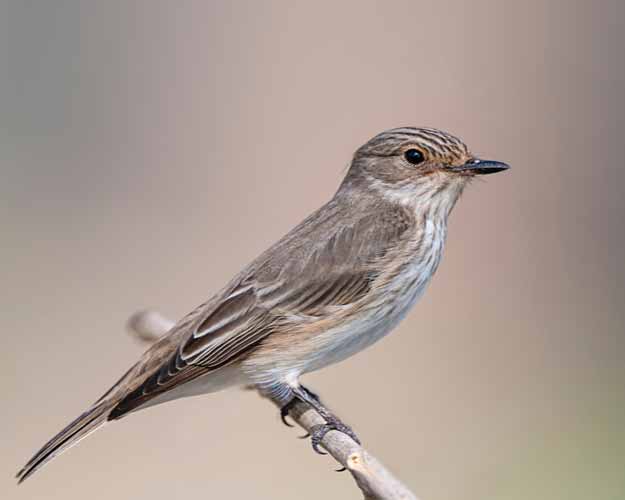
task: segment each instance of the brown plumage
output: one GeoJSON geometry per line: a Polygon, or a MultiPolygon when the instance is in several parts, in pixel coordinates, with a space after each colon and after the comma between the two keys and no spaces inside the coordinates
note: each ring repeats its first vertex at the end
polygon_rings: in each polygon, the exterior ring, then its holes
{"type": "MultiPolygon", "coordinates": [[[[218,390],[228,386],[250,384],[285,405],[295,397],[313,404],[298,381],[300,375],[341,360],[369,345],[393,329],[423,291],[439,263],[445,238],[447,217],[470,177],[507,168],[503,163],[477,161],[459,139],[435,129],[397,128],[380,134],[358,149],[343,183],[333,198],[250,264],[215,296],[179,321],[163,338],[156,342],[126,374],[90,408],[45,445],[18,474],[20,483],[49,460],[106,422],[117,419],[133,411],[176,398],[218,390]]],[[[328,414],[329,428],[348,429],[328,414]]]]}

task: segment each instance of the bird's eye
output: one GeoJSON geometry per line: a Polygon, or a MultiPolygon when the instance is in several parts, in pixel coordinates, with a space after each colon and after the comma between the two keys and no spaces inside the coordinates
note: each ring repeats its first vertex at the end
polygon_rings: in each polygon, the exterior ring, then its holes
{"type": "Polygon", "coordinates": [[[424,155],[423,154],[420,150],[416,149],[409,149],[405,151],[404,156],[407,161],[412,164],[416,165],[422,163],[425,159],[424,155]]]}

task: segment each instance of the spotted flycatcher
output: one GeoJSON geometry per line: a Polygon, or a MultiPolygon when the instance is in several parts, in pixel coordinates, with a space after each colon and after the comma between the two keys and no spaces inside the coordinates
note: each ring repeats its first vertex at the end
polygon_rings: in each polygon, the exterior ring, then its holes
{"type": "Polygon", "coordinates": [[[346,176],[334,197],[241,271],[222,290],[179,321],[138,360],[100,399],[46,444],[18,473],[20,483],[51,459],[105,423],[116,420],[132,412],[181,397],[213,392],[232,386],[252,386],[283,406],[282,418],[297,399],[314,407],[327,422],[312,432],[312,443],[316,450],[323,436],[331,429],[342,431],[357,439],[352,430],[329,411],[312,392],[301,385],[299,376],[342,360],[374,343],[394,328],[420,296],[440,262],[446,235],[448,216],[465,187],[474,176],[507,170],[507,164],[475,158],[460,139],[436,129],[407,127],[389,130],[374,137],[356,151],[346,176]]]}

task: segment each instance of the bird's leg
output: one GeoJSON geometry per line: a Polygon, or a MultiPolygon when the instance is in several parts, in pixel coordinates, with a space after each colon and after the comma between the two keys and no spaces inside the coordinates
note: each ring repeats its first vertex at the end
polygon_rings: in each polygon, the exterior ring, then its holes
{"type": "MultiPolygon", "coordinates": [[[[294,427],[286,419],[290,411],[295,405],[300,398],[294,395],[287,403],[280,408],[280,416],[282,421],[285,425],[289,427],[294,427]]],[[[314,399],[320,406],[322,404],[318,395],[301,385],[302,390],[306,392],[310,398],[314,399]]],[[[307,433],[299,437],[303,439],[311,435],[307,433]]]]}
{"type": "MultiPolygon", "coordinates": [[[[280,409],[280,413],[281,419],[284,424],[289,427],[294,427],[285,419],[289,414],[290,410],[294,407],[298,400],[301,400],[297,396],[293,395],[293,397],[284,405],[280,409]]],[[[302,386],[300,387],[309,394],[309,397],[315,399],[320,405],[320,400],[318,395],[307,389],[302,386]]],[[[306,434],[303,438],[308,437],[306,434]]]]}
{"type": "MultiPolygon", "coordinates": [[[[313,449],[318,453],[325,454],[318,448],[325,435],[332,430],[336,430],[345,434],[352,438],[356,443],[361,444],[359,439],[351,428],[345,424],[320,402],[319,397],[301,385],[293,388],[292,389],[294,397],[313,407],[326,422],[326,424],[316,425],[311,430],[311,441],[313,449]]],[[[292,399],[286,406],[294,404],[292,399]]]]}

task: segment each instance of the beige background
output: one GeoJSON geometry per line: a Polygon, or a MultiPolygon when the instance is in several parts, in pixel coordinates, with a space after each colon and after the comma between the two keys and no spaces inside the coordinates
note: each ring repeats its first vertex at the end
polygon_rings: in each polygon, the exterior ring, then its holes
{"type": "Polygon", "coordinates": [[[333,194],[353,150],[375,133],[392,126],[429,125],[458,133],[479,154],[511,163],[514,170],[472,185],[453,213],[445,259],[426,296],[395,333],[361,355],[305,379],[424,500],[625,499],[625,311],[623,130],[625,126],[625,2],[615,1],[257,2],[12,1],[0,5],[0,168],[2,391],[0,497],[15,499],[195,498],[276,499],[359,498],[348,475],[332,473],[333,461],[310,453],[309,445],[280,424],[274,408],[251,394],[236,391],[176,402],[132,416],[93,435],[17,489],[11,477],[34,450],[101,394],[142,351],[122,329],[128,314],[150,305],[177,319],[217,290],[240,268],[333,194]]]}

